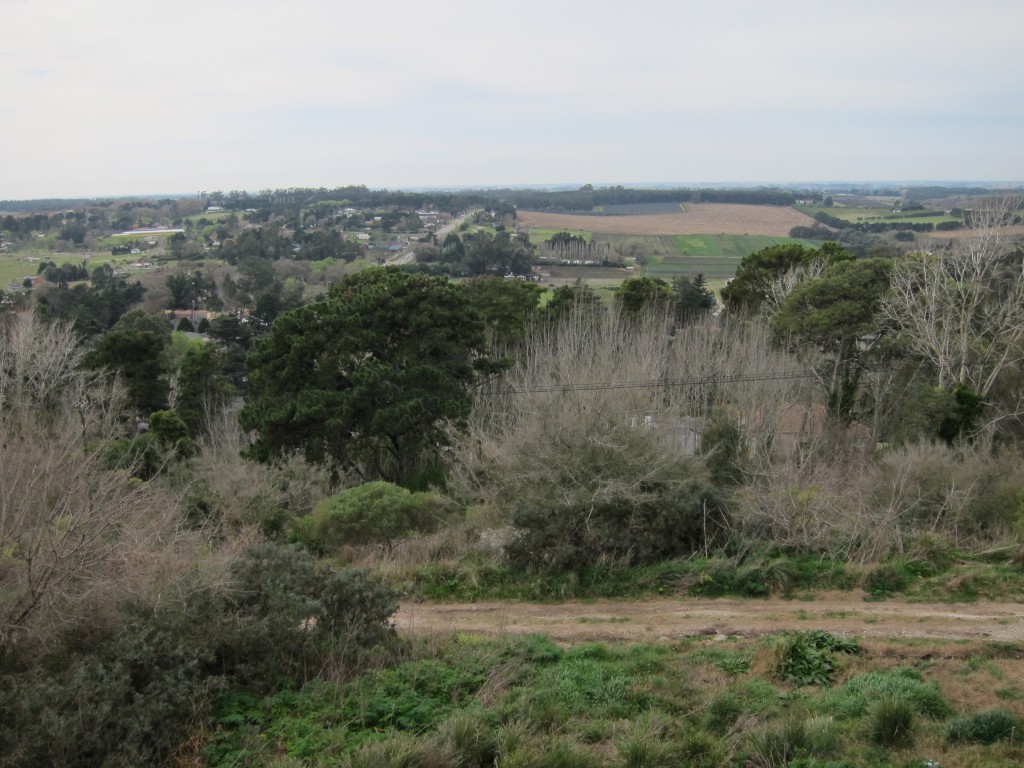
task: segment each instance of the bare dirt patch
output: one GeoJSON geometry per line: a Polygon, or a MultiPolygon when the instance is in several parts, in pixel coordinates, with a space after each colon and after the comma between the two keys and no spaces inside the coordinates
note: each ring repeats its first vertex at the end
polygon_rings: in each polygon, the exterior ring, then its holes
{"type": "Polygon", "coordinates": [[[518,211],[517,228],[530,228],[580,230],[605,234],[659,235],[663,236],[697,234],[742,234],[786,237],[793,226],[811,226],[816,223],[812,218],[792,208],[773,206],[704,203],[687,205],[685,209],[675,213],[609,216],[593,215],[574,215],[527,211],[518,211]]]}
{"type": "Polygon", "coordinates": [[[1024,642],[1024,605],[1017,603],[925,604],[894,600],[866,603],[858,593],[838,593],[818,596],[815,600],[665,599],[634,602],[599,601],[544,604],[505,602],[483,602],[471,604],[403,603],[395,620],[401,632],[424,635],[452,633],[495,635],[544,633],[557,643],[570,644],[601,641],[669,641],[690,636],[757,636],[797,630],[823,630],[836,634],[875,638],[913,638],[943,640],[983,640],[1003,642],[1024,642]]]}

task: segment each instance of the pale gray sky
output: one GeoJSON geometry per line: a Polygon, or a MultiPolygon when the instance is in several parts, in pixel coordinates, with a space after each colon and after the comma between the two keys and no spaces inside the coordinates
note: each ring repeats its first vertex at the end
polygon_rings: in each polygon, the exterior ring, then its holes
{"type": "Polygon", "coordinates": [[[794,0],[686,0],[465,2],[461,0],[175,0],[0,0],[0,199],[363,184],[375,187],[576,183],[809,181],[814,180],[1023,180],[1024,176],[1024,92],[1021,0],[863,0],[847,3],[794,0]]]}

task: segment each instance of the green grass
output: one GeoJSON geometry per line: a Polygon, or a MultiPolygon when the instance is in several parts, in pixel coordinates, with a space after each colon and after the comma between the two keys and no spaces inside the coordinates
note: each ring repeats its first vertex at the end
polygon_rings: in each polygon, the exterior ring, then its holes
{"type": "Polygon", "coordinates": [[[818,243],[814,241],[784,237],[776,237],[757,235],[735,235],[718,234],[714,235],[690,235],[674,236],[672,239],[678,254],[695,258],[710,257],[741,258],[754,252],[771,246],[797,243],[809,247],[817,247],[818,243]]]}
{"type": "Polygon", "coordinates": [[[691,276],[702,272],[707,280],[725,280],[733,278],[742,258],[756,251],[776,245],[795,243],[814,248],[821,244],[816,241],[755,235],[682,235],[662,238],[663,244],[670,248],[659,248],[646,257],[642,275],[671,279],[677,276],[691,276]]]}
{"type": "MultiPolygon", "coordinates": [[[[1014,765],[1024,756],[1019,741],[1006,741],[1019,721],[1019,709],[986,694],[972,706],[946,701],[935,681],[959,664],[953,645],[938,650],[927,672],[886,668],[890,651],[864,652],[858,663],[863,671],[838,688],[804,688],[767,682],[764,665],[778,642],[773,637],[741,639],[725,647],[704,637],[654,643],[588,644],[562,650],[542,636],[486,638],[454,636],[398,641],[388,657],[344,680],[321,680],[260,695],[238,690],[224,691],[200,748],[204,764],[214,768],[239,765],[614,766],[848,766],[860,768],[918,765],[894,754],[911,734],[921,754],[941,753],[942,765],[1014,765]]],[[[915,653],[909,644],[901,652],[915,653]]]]}
{"type": "Polygon", "coordinates": [[[795,206],[799,211],[813,217],[816,213],[824,213],[852,223],[865,223],[884,222],[889,223],[904,222],[908,224],[921,223],[930,223],[935,224],[952,221],[960,221],[960,219],[936,210],[914,211],[893,214],[890,208],[874,208],[864,209],[856,207],[835,206],[830,208],[821,206],[795,206]]]}
{"type": "Polygon", "coordinates": [[[29,262],[22,254],[15,255],[6,255],[0,256],[0,290],[8,291],[10,284],[16,282],[20,284],[25,277],[34,276],[37,272],[39,262],[29,262]]]}

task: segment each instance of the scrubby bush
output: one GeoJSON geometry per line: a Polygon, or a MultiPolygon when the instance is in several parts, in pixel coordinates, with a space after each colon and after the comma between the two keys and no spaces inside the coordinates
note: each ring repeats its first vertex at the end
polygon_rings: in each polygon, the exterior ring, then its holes
{"type": "Polygon", "coordinates": [[[254,527],[267,539],[281,541],[289,534],[297,520],[311,513],[316,503],[336,490],[337,482],[328,468],[309,463],[295,453],[273,463],[260,465],[243,459],[239,454],[248,443],[232,414],[225,414],[214,422],[211,433],[198,441],[198,454],[174,476],[184,489],[189,519],[197,525],[216,525],[228,532],[254,527]]]}
{"type": "Polygon", "coordinates": [[[589,503],[558,503],[555,499],[549,504],[523,503],[515,511],[513,522],[520,534],[506,549],[512,563],[519,566],[539,566],[562,570],[575,570],[604,561],[627,565],[642,564],[698,551],[720,534],[723,528],[724,516],[711,491],[695,482],[682,481],[675,483],[659,483],[640,488],[640,493],[607,498],[589,503]]]}
{"type": "Polygon", "coordinates": [[[85,626],[66,635],[63,644],[41,659],[8,658],[0,694],[0,763],[13,766],[62,765],[70,766],[166,764],[191,729],[208,717],[216,692],[228,686],[258,691],[296,683],[354,663],[360,654],[394,635],[388,620],[397,607],[392,594],[355,573],[332,573],[299,548],[263,543],[242,553],[217,582],[208,577],[166,585],[166,594],[124,606],[119,620],[107,626],[85,626]]]}
{"type": "MultiPolygon", "coordinates": [[[[571,568],[597,563],[639,563],[716,547],[728,522],[718,486],[708,470],[708,461],[716,462],[715,477],[733,482],[730,468],[754,437],[723,422],[709,432],[707,455],[695,455],[707,415],[721,392],[713,383],[662,387],[585,387],[586,382],[668,381],[736,375],[752,366],[773,371],[785,362],[771,346],[769,331],[738,322],[725,325],[709,317],[674,329],[671,318],[654,313],[636,318],[601,312],[570,312],[556,322],[538,325],[517,354],[517,363],[476,398],[467,431],[453,436],[449,461],[449,489],[467,503],[486,506],[504,523],[518,526],[524,535],[509,552],[516,563],[571,568]],[[552,542],[564,543],[565,551],[552,551],[552,542]]],[[[760,407],[768,390],[756,381],[729,389],[731,405],[760,407]]],[[[773,382],[772,400],[780,398],[779,382],[773,382]]]]}
{"type": "Polygon", "coordinates": [[[872,506],[879,509],[894,508],[900,511],[899,521],[904,531],[931,532],[947,536],[956,544],[978,538],[989,539],[1006,535],[1014,529],[1024,507],[1024,459],[1014,451],[991,452],[970,446],[951,447],[939,444],[912,444],[887,453],[880,458],[878,482],[868,497],[872,506]]]}
{"type": "Polygon", "coordinates": [[[389,549],[398,538],[413,532],[425,532],[435,529],[444,517],[444,503],[437,494],[426,492],[413,493],[397,485],[382,481],[373,481],[343,491],[319,502],[309,520],[304,520],[300,529],[300,538],[317,548],[335,549],[344,544],[381,544],[389,549]]]}
{"type": "Polygon", "coordinates": [[[73,766],[163,764],[182,741],[183,731],[205,715],[219,679],[209,673],[211,658],[210,648],[193,642],[185,627],[150,616],[138,616],[85,655],[72,658],[65,666],[7,678],[0,694],[0,763],[13,766],[58,765],[73,766]]]}
{"type": "Polygon", "coordinates": [[[320,669],[327,660],[349,660],[391,636],[394,632],[388,620],[398,607],[394,594],[357,572],[335,573],[325,566],[317,563],[299,546],[267,543],[251,547],[233,566],[231,602],[218,648],[218,661],[226,671],[244,683],[259,684],[279,678],[302,678],[312,669],[320,669]]]}

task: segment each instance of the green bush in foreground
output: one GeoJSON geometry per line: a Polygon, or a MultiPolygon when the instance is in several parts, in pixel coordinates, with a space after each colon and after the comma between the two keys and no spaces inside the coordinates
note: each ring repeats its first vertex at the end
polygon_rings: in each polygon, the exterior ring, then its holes
{"type": "MultiPolygon", "coordinates": [[[[40,766],[126,766],[167,764],[191,730],[206,721],[218,692],[227,689],[261,692],[285,688],[330,670],[351,666],[358,656],[394,635],[388,620],[397,608],[393,594],[356,573],[333,573],[299,548],[268,544],[251,547],[235,561],[226,584],[198,584],[156,606],[141,603],[124,606],[114,629],[95,627],[68,637],[44,659],[7,658],[0,693],[0,764],[17,768],[40,766]]],[[[321,736],[309,728],[288,738],[299,752],[320,748],[321,736]]]]}

